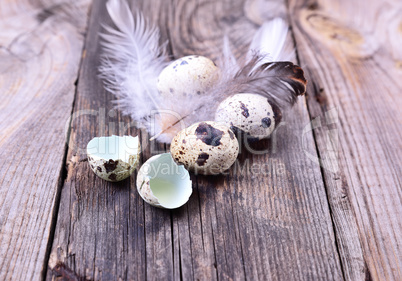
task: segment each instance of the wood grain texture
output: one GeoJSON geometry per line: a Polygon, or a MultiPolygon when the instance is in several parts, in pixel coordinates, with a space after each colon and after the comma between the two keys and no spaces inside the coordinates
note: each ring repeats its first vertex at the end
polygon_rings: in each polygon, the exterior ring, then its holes
{"type": "Polygon", "coordinates": [[[402,5],[401,1],[290,1],[290,15],[301,62],[312,82],[309,88],[308,104],[311,116],[320,118],[321,123],[314,131],[320,156],[323,164],[323,171],[345,275],[347,280],[402,280],[402,223],[401,176],[402,118],[401,109],[402,73],[401,62],[402,54],[400,46],[402,35],[402,21],[400,15],[402,5]]]}
{"type": "MultiPolygon", "coordinates": [[[[270,141],[264,141],[252,146],[257,150],[267,150],[267,153],[249,153],[244,145],[239,160],[227,175],[212,177],[193,176],[193,193],[188,204],[176,210],[170,211],[153,208],[142,201],[136,190],[134,173],[128,180],[115,184],[103,181],[95,176],[89,168],[83,150],[90,139],[96,136],[114,134],[140,134],[143,148],[142,163],[152,155],[165,151],[165,146],[147,142],[148,135],[135,129],[129,119],[112,109],[113,95],[105,92],[96,74],[100,51],[99,39],[100,21],[107,20],[104,1],[95,1],[92,10],[74,111],[77,115],[72,124],[67,160],[68,174],[62,190],[59,214],[46,279],[55,280],[61,275],[60,268],[69,268],[79,277],[98,280],[276,280],[343,280],[324,184],[319,166],[305,156],[307,152],[317,157],[312,132],[302,133],[310,119],[303,98],[295,108],[293,115],[289,115],[270,141]]],[[[245,52],[258,25],[252,15],[255,11],[246,9],[249,1],[154,1],[133,2],[133,7],[139,7],[162,28],[163,40],[169,39],[171,53],[176,57],[194,53],[215,57],[222,42],[222,32],[229,32],[231,44],[238,56],[245,52]]],[[[288,46],[294,46],[291,39],[288,46]]]]}
{"type": "MultiPolygon", "coordinates": [[[[135,185],[135,176],[119,183],[111,184],[100,179],[89,169],[85,152],[87,143],[94,137],[115,134],[121,135],[128,134],[134,135],[141,134],[127,118],[122,118],[112,105],[113,95],[104,91],[102,82],[97,78],[100,52],[99,37],[101,18],[108,22],[104,5],[105,1],[94,1],[92,8],[84,51],[85,55],[80,72],[73,118],[71,126],[71,134],[67,159],[68,174],[62,190],[59,214],[49,265],[47,279],[55,279],[62,274],[57,268],[58,263],[75,272],[77,278],[85,277],[96,280],[136,280],[155,279],[165,274],[172,275],[173,269],[173,255],[172,250],[170,213],[152,207],[146,204],[137,193],[135,185]],[[170,256],[158,254],[166,250],[170,256]]],[[[163,146],[154,148],[145,144],[147,136],[142,136],[143,157],[149,156],[151,149],[161,149],[165,151],[163,146]]]]}
{"type": "Polygon", "coordinates": [[[0,112],[0,280],[39,280],[47,260],[46,256],[57,200],[59,191],[66,145],[65,140],[65,127],[72,109],[75,88],[74,83],[77,77],[82,50],[87,15],[88,1],[75,1],[71,3],[56,1],[1,1],[0,6],[0,93],[1,97],[0,112]]]}

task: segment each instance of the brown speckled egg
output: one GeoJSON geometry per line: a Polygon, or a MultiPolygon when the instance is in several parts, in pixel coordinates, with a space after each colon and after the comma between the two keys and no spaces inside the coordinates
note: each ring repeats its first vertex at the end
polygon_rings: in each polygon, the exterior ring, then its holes
{"type": "Polygon", "coordinates": [[[222,101],[218,107],[215,116],[215,121],[222,122],[226,124],[235,131],[241,131],[248,135],[253,139],[260,140],[269,137],[273,131],[276,125],[280,122],[281,114],[278,108],[271,105],[267,98],[260,95],[247,93],[241,93],[229,97],[222,101]]]}
{"type": "Polygon", "coordinates": [[[212,60],[202,56],[192,55],[191,56],[187,56],[174,61],[161,72],[158,78],[157,87],[161,95],[167,97],[173,95],[186,97],[196,95],[201,95],[215,83],[218,78],[218,69],[212,60]]]}
{"type": "Polygon", "coordinates": [[[194,124],[178,133],[172,141],[170,151],[175,162],[182,165],[187,169],[194,172],[196,174],[213,175],[221,173],[230,168],[237,158],[239,151],[239,147],[238,142],[233,132],[226,125],[211,121],[206,121],[194,124]]]}

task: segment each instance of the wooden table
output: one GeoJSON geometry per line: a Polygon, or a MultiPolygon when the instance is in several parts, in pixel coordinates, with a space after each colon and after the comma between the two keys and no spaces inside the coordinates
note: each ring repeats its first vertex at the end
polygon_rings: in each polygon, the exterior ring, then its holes
{"type": "Polygon", "coordinates": [[[214,177],[193,176],[193,193],[187,205],[173,211],[157,209],[145,203],[136,192],[136,175],[120,183],[110,183],[97,178],[89,168],[84,150],[88,141],[95,136],[117,134],[140,135],[144,149],[141,161],[166,150],[166,146],[148,141],[149,136],[135,128],[129,119],[113,109],[113,96],[104,90],[97,73],[100,52],[99,37],[102,22],[111,22],[106,15],[104,1],[17,0],[0,2],[0,280],[81,280],[279,280],[402,280],[402,209],[401,205],[402,91],[402,1],[330,0],[309,1],[283,0],[233,0],[219,1],[161,0],[133,1],[132,6],[138,7],[161,28],[163,40],[169,39],[169,52],[177,58],[189,54],[197,54],[215,58],[224,33],[228,33],[231,45],[238,56],[246,51],[254,33],[263,22],[277,16],[287,19],[291,27],[287,45],[296,50],[298,63],[302,66],[309,81],[307,96],[300,99],[292,114],[288,114],[272,139],[258,143],[254,148],[268,153],[256,154],[243,151],[234,167],[227,175],[214,177]]]}

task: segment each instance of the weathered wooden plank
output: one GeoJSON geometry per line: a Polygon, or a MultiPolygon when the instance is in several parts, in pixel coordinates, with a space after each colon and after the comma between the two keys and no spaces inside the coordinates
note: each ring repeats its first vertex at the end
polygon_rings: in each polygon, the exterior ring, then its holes
{"type": "MultiPolygon", "coordinates": [[[[216,279],[258,279],[309,280],[313,279],[342,280],[342,275],[334,243],[332,229],[325,192],[319,167],[306,157],[304,151],[315,154],[314,142],[310,133],[303,135],[303,130],[309,119],[305,105],[301,102],[295,109],[294,115],[287,116],[284,125],[277,130],[276,145],[268,141],[259,144],[259,150],[268,148],[268,153],[257,155],[245,149],[236,166],[228,176],[215,179],[199,177],[197,187],[198,205],[193,197],[189,204],[188,217],[201,217],[201,227],[193,226],[185,220],[177,222],[179,229],[191,228],[191,231],[177,232],[177,238],[180,242],[180,249],[191,253],[193,267],[204,270],[183,276],[184,280],[202,278],[207,271],[209,276],[214,277],[215,269],[210,266],[205,269],[205,262],[210,265],[216,263],[216,279]],[[203,243],[193,243],[207,230],[211,224],[210,236],[201,236],[203,243]],[[213,247],[215,255],[211,256],[209,251],[204,250],[205,245],[213,247]]],[[[259,1],[223,1],[216,3],[200,1],[191,4],[187,1],[175,1],[175,19],[169,26],[169,36],[173,40],[172,47],[174,55],[186,55],[194,52],[216,58],[215,50],[221,46],[223,32],[227,33],[238,55],[244,54],[256,28],[255,22],[259,24],[275,16],[283,16],[284,4],[279,2],[276,11],[266,9],[266,3],[253,3],[259,1]],[[186,22],[185,28],[175,22],[186,22]]],[[[182,255],[182,263],[189,258],[182,255]]],[[[292,40],[288,40],[289,46],[293,48],[292,40]]]]}
{"type": "MultiPolygon", "coordinates": [[[[86,145],[94,136],[117,134],[122,135],[127,134],[136,135],[140,133],[127,118],[122,118],[112,105],[113,96],[105,91],[98,75],[100,47],[99,43],[100,19],[107,21],[105,1],[95,1],[92,8],[84,52],[85,56],[83,60],[79,78],[76,103],[74,110],[76,117],[72,122],[71,134],[67,158],[68,176],[63,187],[57,226],[49,264],[48,279],[55,279],[63,273],[56,265],[61,264],[74,271],[77,276],[98,280],[143,280],[147,279],[159,280],[165,276],[171,276],[173,272],[173,257],[171,237],[172,237],[170,213],[147,205],[136,192],[135,176],[121,183],[111,184],[96,177],[88,167],[85,152],[86,145]]],[[[147,160],[152,152],[157,149],[165,151],[164,146],[151,147],[146,141],[149,137],[143,134],[142,139],[143,152],[142,159],[147,160]]]]}
{"type": "MultiPolygon", "coordinates": [[[[92,110],[95,115],[84,115],[73,119],[68,157],[68,175],[62,191],[60,208],[47,278],[54,279],[61,273],[57,263],[63,263],[79,276],[99,280],[121,279],[126,280],[214,280],[218,279],[325,280],[343,280],[320,167],[305,156],[305,150],[316,157],[316,151],[311,131],[303,135],[303,129],[308,123],[309,119],[305,103],[301,100],[294,112],[277,131],[275,140],[261,142],[256,146],[258,150],[268,149],[268,153],[255,155],[244,148],[241,156],[232,171],[227,175],[212,177],[192,177],[194,184],[193,194],[188,204],[174,211],[159,210],[143,203],[136,191],[134,174],[130,179],[118,184],[107,183],[96,177],[87,166],[85,154],[76,147],[84,148],[92,137],[111,134],[139,134],[134,127],[126,131],[117,130],[117,122],[130,123],[129,119],[112,110],[112,95],[104,91],[101,82],[96,75],[100,49],[99,42],[100,18],[106,19],[104,1],[95,1],[92,11],[74,113],[92,110]]],[[[171,51],[177,57],[192,53],[216,57],[216,49],[222,45],[222,32],[228,32],[237,55],[244,53],[257,27],[251,11],[243,12],[245,3],[241,1],[175,1],[171,2],[154,0],[137,2],[146,15],[158,22],[165,39],[169,38],[171,51]]],[[[142,145],[146,148],[142,155],[143,161],[152,155],[164,150],[164,146],[148,142],[147,134],[142,134],[142,145]]],[[[293,47],[290,39],[289,46],[293,47]]]]}
{"type": "Polygon", "coordinates": [[[65,140],[65,126],[72,110],[75,88],[74,83],[76,79],[81,57],[86,21],[86,12],[88,8],[88,1],[63,2],[57,1],[1,1],[0,6],[0,91],[1,95],[0,110],[0,157],[1,161],[0,172],[0,280],[39,280],[43,272],[52,227],[54,223],[54,213],[59,193],[66,145],[65,140]]]}
{"type": "Polygon", "coordinates": [[[402,280],[402,230],[401,177],[402,117],[400,109],[402,105],[401,94],[402,89],[401,48],[396,47],[401,41],[401,17],[396,15],[401,11],[402,5],[400,1],[291,1],[290,16],[292,20],[301,63],[305,66],[312,83],[310,83],[308,101],[311,116],[320,118],[321,123],[314,131],[320,157],[323,163],[323,171],[334,223],[345,276],[349,280],[402,280]]]}

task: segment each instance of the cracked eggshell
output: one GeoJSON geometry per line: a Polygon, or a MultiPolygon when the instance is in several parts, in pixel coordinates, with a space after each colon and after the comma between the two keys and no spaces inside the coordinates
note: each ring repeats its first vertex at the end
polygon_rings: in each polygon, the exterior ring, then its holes
{"type": "Polygon", "coordinates": [[[201,95],[217,81],[219,75],[217,66],[215,65],[213,61],[205,57],[196,55],[190,55],[192,56],[187,56],[174,61],[161,72],[158,78],[157,87],[161,95],[165,97],[173,96],[181,96],[185,97],[197,95],[201,95]]]}
{"type": "Polygon", "coordinates": [[[170,151],[175,162],[185,167],[196,174],[213,175],[219,174],[230,168],[237,158],[239,151],[239,144],[233,132],[226,125],[211,121],[207,121],[194,124],[178,133],[172,141],[170,151]]]}
{"type": "Polygon", "coordinates": [[[188,171],[182,166],[177,165],[173,160],[170,153],[163,153],[165,154],[156,155],[147,160],[141,167],[137,175],[137,189],[143,200],[153,206],[161,208],[172,209],[180,207],[186,203],[192,193],[192,183],[188,171]]]}
{"type": "Polygon", "coordinates": [[[87,151],[88,163],[96,175],[105,180],[115,182],[123,180],[130,176],[130,174],[134,171],[138,164],[141,150],[140,143],[138,137],[126,136],[116,136],[114,135],[109,137],[97,137],[92,139],[87,146],[87,151]]]}
{"type": "Polygon", "coordinates": [[[215,121],[224,123],[231,127],[234,132],[241,131],[248,135],[253,139],[260,140],[269,137],[273,131],[276,125],[280,123],[281,114],[279,110],[276,106],[272,106],[268,99],[260,95],[247,93],[241,93],[229,97],[222,101],[218,107],[215,116],[215,121]]]}

